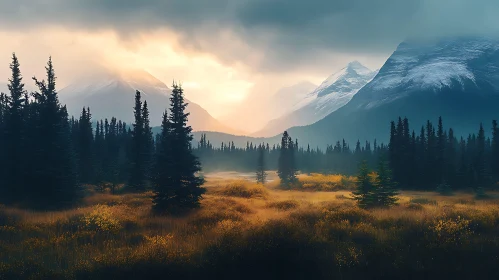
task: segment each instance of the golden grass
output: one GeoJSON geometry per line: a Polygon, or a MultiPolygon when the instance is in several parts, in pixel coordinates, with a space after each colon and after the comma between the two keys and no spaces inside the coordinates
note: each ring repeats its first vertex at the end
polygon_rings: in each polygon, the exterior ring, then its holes
{"type": "MultiPolygon", "coordinates": [[[[454,196],[440,196],[434,193],[402,192],[399,198],[399,204],[390,209],[361,210],[349,198],[351,193],[339,185],[345,177],[335,175],[321,176],[300,176],[302,182],[316,182],[321,187],[304,187],[304,189],[319,189],[324,191],[311,192],[296,190],[282,190],[266,187],[241,180],[207,181],[207,193],[202,201],[202,207],[183,217],[159,216],[151,214],[151,193],[122,195],[96,194],[86,198],[81,208],[56,212],[36,212],[4,207],[0,208],[0,278],[15,278],[22,273],[32,275],[34,279],[62,277],[74,278],[111,268],[124,269],[146,263],[160,267],[186,267],[191,270],[201,269],[200,262],[208,261],[231,262],[224,256],[242,255],[267,250],[279,250],[278,242],[288,242],[301,248],[304,258],[325,258],[341,269],[354,268],[365,265],[366,259],[377,258],[376,246],[386,246],[387,254],[405,254],[406,242],[415,242],[427,250],[451,248],[459,250],[472,243],[499,244],[497,237],[499,230],[499,199],[475,200],[472,195],[459,193],[454,196]],[[321,255],[312,250],[314,246],[320,248],[321,255]],[[332,192],[335,188],[343,191],[332,192]]],[[[281,256],[286,259],[287,252],[281,256]]]]}
{"type": "Polygon", "coordinates": [[[301,184],[303,190],[308,191],[330,191],[353,190],[355,187],[355,177],[340,175],[332,175],[314,174],[308,175],[302,174],[298,176],[298,178],[301,184]]]}
{"type": "Polygon", "coordinates": [[[235,181],[231,181],[225,184],[220,185],[216,188],[219,190],[215,193],[225,196],[247,198],[266,198],[268,195],[268,191],[263,185],[252,183],[248,181],[244,180],[237,180],[235,181]]]}

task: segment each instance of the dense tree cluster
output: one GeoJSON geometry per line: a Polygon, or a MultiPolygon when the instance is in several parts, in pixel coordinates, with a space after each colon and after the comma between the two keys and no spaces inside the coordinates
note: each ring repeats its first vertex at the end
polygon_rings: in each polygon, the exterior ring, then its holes
{"type": "Polygon", "coordinates": [[[419,135],[414,131],[410,132],[408,119],[399,118],[397,123],[392,121],[389,150],[390,165],[394,173],[394,179],[401,187],[419,190],[433,190],[437,189],[444,192],[461,189],[473,189],[477,191],[488,186],[499,179],[499,129],[496,121],[492,121],[492,139],[485,137],[485,131],[481,123],[476,134],[469,134],[468,138],[456,137],[452,128],[444,129],[443,122],[440,117],[436,128],[429,120],[420,130],[419,135]]]}
{"type": "Polygon", "coordinates": [[[119,183],[125,183],[125,190],[137,192],[152,188],[155,193],[155,209],[184,208],[197,207],[204,190],[201,186],[204,180],[196,175],[201,169],[200,163],[192,152],[191,145],[192,138],[191,127],[187,125],[188,114],[184,113],[187,105],[184,101],[182,87],[175,85],[171,99],[170,118],[164,121],[163,130],[155,144],[150,123],[147,101],[141,102],[141,92],[136,92],[134,113],[135,121],[130,129],[125,122],[113,118],[93,122],[90,108],[83,108],[80,117],[69,119],[66,108],[59,103],[56,87],[56,78],[51,58],[47,64],[45,81],[33,78],[38,90],[30,94],[25,90],[18,60],[14,53],[11,65],[12,76],[9,80],[9,94],[0,93],[0,144],[3,148],[0,154],[0,202],[35,208],[55,208],[73,206],[83,194],[82,184],[95,184],[101,186],[108,182],[113,192],[119,183]]]}
{"type": "Polygon", "coordinates": [[[1,199],[12,203],[37,207],[52,208],[71,205],[76,200],[80,194],[77,182],[77,173],[75,157],[70,138],[70,126],[66,108],[59,103],[56,88],[56,78],[51,58],[47,63],[46,70],[46,79],[41,80],[33,78],[38,90],[30,94],[25,90],[18,60],[14,53],[10,67],[13,76],[9,79],[9,93],[1,96],[0,112],[1,112],[0,129],[3,151],[0,155],[1,184],[0,193],[1,199]]]}
{"type": "MultiPolygon", "coordinates": [[[[373,145],[368,140],[362,145],[358,140],[353,150],[345,141],[337,141],[335,145],[330,145],[324,150],[317,148],[311,148],[308,144],[304,147],[299,147],[299,143],[296,139],[293,144],[295,164],[295,168],[303,173],[343,174],[352,175],[356,174],[358,165],[362,160],[366,160],[370,166],[376,166],[379,156],[388,152],[388,147],[382,144],[379,146],[375,140],[373,145]]],[[[231,170],[245,172],[254,172],[256,163],[259,155],[259,147],[262,147],[264,154],[266,170],[277,170],[279,159],[281,152],[281,144],[271,146],[267,143],[254,144],[249,141],[245,147],[236,147],[233,142],[227,143],[222,143],[220,147],[214,147],[206,137],[207,136],[203,134],[194,153],[199,157],[205,171],[231,170]]]]}

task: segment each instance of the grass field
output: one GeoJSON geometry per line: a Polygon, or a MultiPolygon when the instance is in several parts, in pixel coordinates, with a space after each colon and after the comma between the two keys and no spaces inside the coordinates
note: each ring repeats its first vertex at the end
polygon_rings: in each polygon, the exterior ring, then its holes
{"type": "Polygon", "coordinates": [[[453,196],[440,196],[435,193],[402,192],[399,197],[399,205],[391,208],[368,211],[357,208],[349,195],[355,179],[336,175],[301,175],[304,189],[280,190],[275,180],[264,187],[242,179],[232,179],[226,176],[207,176],[207,193],[202,202],[202,207],[182,217],[155,216],[150,213],[151,204],[150,193],[115,195],[90,191],[80,208],[57,212],[34,212],[0,206],[0,279],[234,279],[499,279],[499,195],[492,193],[489,200],[475,200],[472,194],[459,193],[453,196]]]}

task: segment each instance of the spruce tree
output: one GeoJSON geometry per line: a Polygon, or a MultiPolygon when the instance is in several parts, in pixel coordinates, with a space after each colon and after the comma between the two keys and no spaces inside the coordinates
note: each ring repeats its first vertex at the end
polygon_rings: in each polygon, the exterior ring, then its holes
{"type": "Polygon", "coordinates": [[[267,174],[265,170],[265,151],[264,146],[260,145],[258,148],[258,156],[257,165],[256,176],[256,180],[258,184],[265,184],[266,182],[267,174]]]}
{"type": "Polygon", "coordinates": [[[144,174],[147,179],[151,176],[149,171],[151,167],[152,159],[152,155],[154,151],[154,145],[153,134],[152,129],[150,125],[148,105],[147,106],[147,101],[144,101],[142,112],[142,119],[144,127],[143,132],[143,152],[144,174]]]}
{"type": "Polygon", "coordinates": [[[94,140],[92,127],[91,118],[90,108],[83,108],[79,121],[78,130],[79,128],[78,138],[78,142],[72,144],[77,144],[77,151],[79,174],[79,180],[84,183],[90,183],[94,181],[94,169],[93,144],[94,140]]]}
{"type": "Polygon", "coordinates": [[[141,98],[141,94],[137,89],[135,99],[134,113],[135,123],[133,124],[132,139],[131,152],[130,159],[131,163],[129,185],[132,190],[136,192],[140,192],[145,190],[146,186],[145,165],[144,159],[145,139],[144,127],[143,110],[141,98]]]}
{"type": "Polygon", "coordinates": [[[293,141],[286,130],[283,134],[281,141],[280,152],[278,162],[278,170],[277,172],[281,181],[281,185],[285,187],[290,188],[292,184],[297,181],[295,163],[293,141]]]}
{"type": "Polygon", "coordinates": [[[6,142],[3,147],[5,147],[5,159],[6,161],[4,178],[6,183],[6,191],[5,198],[15,201],[21,199],[24,194],[26,185],[24,180],[25,164],[24,160],[27,160],[28,154],[24,154],[26,145],[27,136],[25,114],[25,99],[26,93],[22,80],[23,78],[20,71],[20,64],[15,54],[13,54],[10,66],[12,75],[9,81],[8,88],[10,93],[6,98],[4,135],[3,136],[6,142]]]}
{"type": "Polygon", "coordinates": [[[163,118],[157,146],[156,160],[153,171],[152,180],[154,193],[153,200],[153,209],[157,212],[162,212],[168,210],[177,201],[173,200],[176,196],[176,190],[173,184],[173,166],[174,160],[172,156],[170,140],[171,134],[171,127],[167,111],[164,111],[163,118]]]}
{"type": "Polygon", "coordinates": [[[192,133],[192,128],[187,124],[189,113],[184,112],[188,105],[184,100],[183,90],[181,86],[174,84],[170,100],[171,104],[170,109],[169,122],[165,122],[166,114],[164,115],[162,134],[160,146],[162,150],[159,154],[164,155],[157,160],[155,186],[154,209],[158,211],[165,211],[175,213],[200,206],[200,200],[205,191],[203,187],[204,179],[197,176],[197,173],[201,171],[201,166],[196,156],[192,153],[191,142],[193,138],[192,133]],[[158,171],[159,168],[165,168],[161,171],[158,171]]]}
{"type": "Polygon", "coordinates": [[[69,121],[66,107],[60,105],[56,89],[56,79],[51,57],[46,67],[46,71],[47,75],[46,80],[41,81],[33,77],[39,91],[33,93],[35,110],[35,131],[28,151],[31,155],[30,160],[28,181],[30,188],[26,193],[29,200],[30,206],[45,208],[68,207],[73,205],[79,197],[80,189],[77,180],[77,176],[75,162],[75,157],[70,140],[70,134],[69,121]]]}
{"type": "Polygon", "coordinates": [[[369,171],[367,161],[363,160],[359,167],[359,171],[357,177],[357,183],[356,181],[357,189],[353,193],[354,198],[357,202],[359,207],[363,208],[367,208],[375,205],[376,204],[373,185],[371,179],[369,175],[369,171]]]}
{"type": "Polygon", "coordinates": [[[395,188],[395,184],[392,178],[392,173],[386,161],[381,158],[378,165],[377,176],[375,182],[375,188],[376,206],[387,207],[394,205],[398,199],[397,199],[396,195],[398,194],[395,188]]]}

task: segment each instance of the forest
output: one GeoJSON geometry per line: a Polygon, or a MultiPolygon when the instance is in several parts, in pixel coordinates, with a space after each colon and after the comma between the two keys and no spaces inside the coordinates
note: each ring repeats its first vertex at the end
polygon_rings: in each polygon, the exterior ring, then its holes
{"type": "Polygon", "coordinates": [[[310,146],[284,131],[280,145],[264,143],[247,143],[246,147],[236,147],[233,142],[214,147],[204,134],[194,147],[182,85],[173,83],[170,104],[165,105],[160,133],[153,135],[147,103],[140,91],[135,91],[134,123],[128,124],[115,118],[93,120],[91,108],[82,108],[80,116],[69,116],[66,107],[58,101],[54,66],[49,58],[44,80],[32,77],[38,91],[28,93],[25,89],[18,59],[14,53],[10,67],[9,92],[0,96],[0,279],[127,279],[164,277],[190,279],[204,278],[269,279],[378,279],[423,278],[488,279],[499,272],[496,264],[499,250],[499,214],[496,184],[499,178],[499,128],[496,120],[492,120],[492,138],[487,137],[482,123],[467,137],[457,137],[453,129],[444,127],[444,120],[429,121],[418,130],[411,129],[408,119],[402,116],[387,124],[390,129],[389,143],[378,143],[375,139],[351,145],[344,140],[333,140],[325,149],[310,146]],[[255,174],[248,179],[218,175],[228,171],[255,174]]]}

